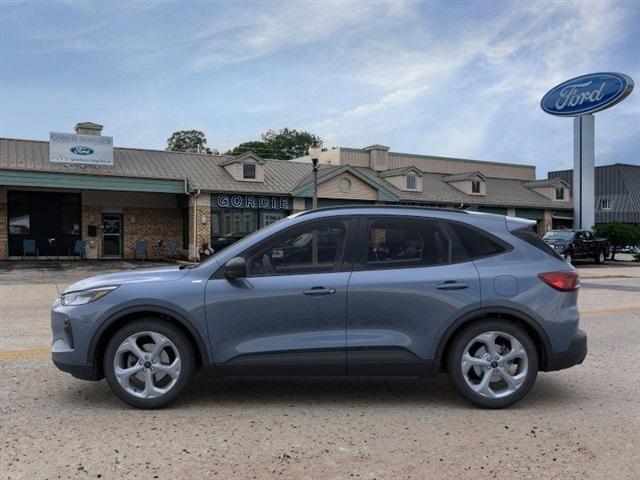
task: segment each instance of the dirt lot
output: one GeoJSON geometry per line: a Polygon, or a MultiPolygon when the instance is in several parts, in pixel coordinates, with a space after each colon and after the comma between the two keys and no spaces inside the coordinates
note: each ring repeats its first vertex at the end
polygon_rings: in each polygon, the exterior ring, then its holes
{"type": "Polygon", "coordinates": [[[82,382],[58,371],[49,360],[49,304],[65,284],[97,271],[74,268],[58,270],[0,269],[0,479],[84,478],[188,479],[193,478],[321,478],[325,479],[450,478],[589,478],[640,479],[640,374],[640,267],[583,265],[581,297],[582,326],[590,336],[590,352],[584,364],[562,372],[542,373],[530,394],[516,406],[502,411],[477,410],[458,398],[445,377],[420,381],[225,381],[197,378],[182,400],[166,411],[136,411],[114,398],[104,382],[82,382]]]}

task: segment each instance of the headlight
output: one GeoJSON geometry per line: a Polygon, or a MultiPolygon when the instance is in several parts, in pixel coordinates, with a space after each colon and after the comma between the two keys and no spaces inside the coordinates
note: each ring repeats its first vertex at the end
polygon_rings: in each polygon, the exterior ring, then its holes
{"type": "Polygon", "coordinates": [[[65,306],[73,306],[86,304],[98,300],[117,288],[119,286],[109,286],[67,293],[61,295],[61,303],[65,306]]]}

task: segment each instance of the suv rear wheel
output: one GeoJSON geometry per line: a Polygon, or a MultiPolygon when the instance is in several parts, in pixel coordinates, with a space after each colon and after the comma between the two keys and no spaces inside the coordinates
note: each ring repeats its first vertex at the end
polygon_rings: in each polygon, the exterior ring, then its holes
{"type": "Polygon", "coordinates": [[[135,321],[125,326],[115,333],[107,345],[104,357],[104,370],[107,381],[113,392],[124,401],[136,407],[149,409],[162,407],[175,400],[184,389],[192,377],[195,369],[194,351],[188,339],[181,330],[169,322],[154,317],[135,321]]]}
{"type": "Polygon", "coordinates": [[[475,323],[464,329],[454,338],[447,360],[447,371],[454,386],[465,399],[478,406],[486,408],[501,408],[511,405],[524,397],[534,384],[538,370],[538,357],[536,348],[532,340],[522,328],[509,322],[500,320],[488,320],[475,323]]]}

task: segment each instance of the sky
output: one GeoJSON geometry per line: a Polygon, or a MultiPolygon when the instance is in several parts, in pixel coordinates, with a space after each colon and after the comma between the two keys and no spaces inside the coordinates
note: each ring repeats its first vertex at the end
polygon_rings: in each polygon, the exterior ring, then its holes
{"type": "MultiPolygon", "coordinates": [[[[195,128],[205,132],[209,145],[223,152],[244,141],[256,140],[266,130],[286,127],[307,130],[322,137],[325,146],[362,147],[377,143],[390,146],[392,151],[536,165],[539,179],[548,171],[573,167],[573,128],[571,119],[551,116],[541,110],[538,103],[545,92],[562,81],[586,73],[604,71],[624,72],[640,83],[640,0],[622,1],[409,2],[343,1],[306,2],[104,1],[0,1],[0,137],[48,140],[49,131],[70,132],[77,122],[90,121],[104,125],[103,134],[113,136],[115,146],[163,149],[172,131],[195,128]]],[[[627,163],[640,164],[640,86],[622,103],[596,114],[596,164],[627,163]]]]}

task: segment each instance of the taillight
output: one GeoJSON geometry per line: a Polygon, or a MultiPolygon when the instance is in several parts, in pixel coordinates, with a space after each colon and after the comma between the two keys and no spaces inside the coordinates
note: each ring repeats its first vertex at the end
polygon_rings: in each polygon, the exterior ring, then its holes
{"type": "Polygon", "coordinates": [[[570,271],[564,272],[552,272],[539,274],[538,277],[548,285],[557,290],[565,292],[572,292],[577,290],[580,285],[579,276],[578,272],[570,271]]]}

